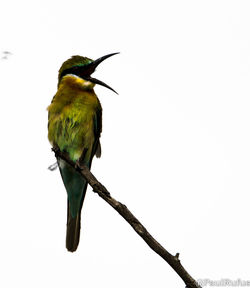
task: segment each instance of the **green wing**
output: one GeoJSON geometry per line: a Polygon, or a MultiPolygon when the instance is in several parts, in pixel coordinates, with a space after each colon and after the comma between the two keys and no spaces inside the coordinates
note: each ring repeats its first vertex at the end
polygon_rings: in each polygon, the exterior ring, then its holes
{"type": "Polygon", "coordinates": [[[97,158],[100,158],[101,156],[101,148],[100,139],[100,135],[102,131],[102,108],[98,109],[94,117],[94,128],[95,142],[93,149],[92,158],[95,154],[97,158]]]}

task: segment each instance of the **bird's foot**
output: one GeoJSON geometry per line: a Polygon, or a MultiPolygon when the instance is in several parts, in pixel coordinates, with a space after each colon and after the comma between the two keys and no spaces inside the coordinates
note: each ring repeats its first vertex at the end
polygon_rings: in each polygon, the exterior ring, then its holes
{"type": "Polygon", "coordinates": [[[75,169],[78,169],[82,170],[82,166],[81,165],[80,160],[76,160],[75,163],[75,169]]]}

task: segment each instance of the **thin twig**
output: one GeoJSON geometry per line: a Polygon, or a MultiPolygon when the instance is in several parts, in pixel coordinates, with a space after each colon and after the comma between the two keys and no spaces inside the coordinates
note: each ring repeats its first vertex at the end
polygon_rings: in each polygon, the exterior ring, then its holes
{"type": "Polygon", "coordinates": [[[64,160],[78,171],[87,181],[96,193],[116,210],[133,228],[143,239],[149,246],[153,250],[167,262],[176,272],[182,279],[186,285],[187,288],[201,288],[197,282],[192,278],[182,265],[179,259],[179,252],[174,256],[168,252],[165,248],[158,243],[146,229],[139,221],[129,210],[125,205],[118,201],[113,198],[108,191],[95,177],[85,165],[81,165],[80,163],[76,163],[71,160],[68,155],[56,149],[52,148],[55,153],[55,156],[60,158],[64,160]]]}

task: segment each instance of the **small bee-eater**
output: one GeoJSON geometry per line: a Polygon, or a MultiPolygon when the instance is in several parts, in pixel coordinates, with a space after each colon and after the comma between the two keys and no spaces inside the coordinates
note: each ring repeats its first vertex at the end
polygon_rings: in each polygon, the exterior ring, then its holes
{"type": "MultiPolygon", "coordinates": [[[[92,160],[94,156],[99,157],[101,156],[100,136],[102,128],[102,108],[100,102],[93,89],[96,83],[108,88],[115,92],[113,89],[103,82],[91,77],[91,75],[102,61],[118,53],[113,53],[105,56],[101,57],[94,61],[86,57],[78,56],[73,56],[64,62],[59,70],[58,81],[58,89],[48,109],[48,138],[53,147],[67,154],[74,162],[79,161],[80,164],[84,164],[90,169],[92,160]]],[[[87,183],[78,172],[62,159],[58,158],[57,160],[62,179],[67,192],[68,205],[67,218],[66,247],[69,251],[74,252],[77,248],[80,236],[81,211],[87,187],[87,183]]]]}

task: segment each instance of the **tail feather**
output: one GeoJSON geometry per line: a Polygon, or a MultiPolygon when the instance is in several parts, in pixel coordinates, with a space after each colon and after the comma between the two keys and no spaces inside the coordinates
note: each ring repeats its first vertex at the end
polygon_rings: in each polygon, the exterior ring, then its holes
{"type": "Polygon", "coordinates": [[[60,173],[61,173],[64,184],[67,191],[68,197],[67,220],[66,244],[67,249],[72,252],[76,251],[79,243],[80,237],[81,215],[81,211],[87,188],[87,184],[86,180],[82,178],[80,174],[73,168],[63,160],[60,159],[59,162],[60,173]]]}
{"type": "Polygon", "coordinates": [[[76,251],[77,248],[79,243],[80,237],[81,219],[81,211],[78,212],[76,217],[73,218],[70,212],[69,203],[68,201],[67,223],[66,242],[66,247],[68,251],[72,252],[76,251]]]}

